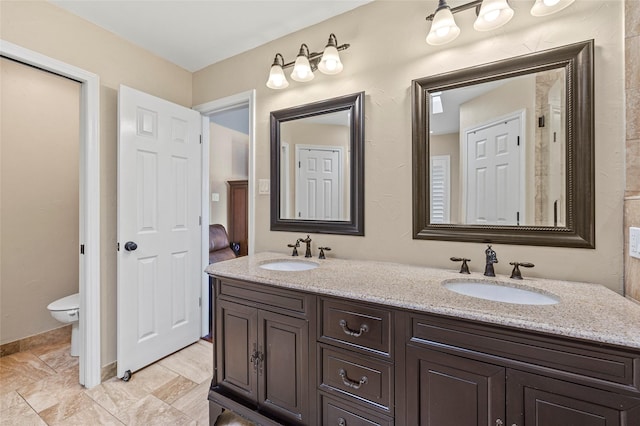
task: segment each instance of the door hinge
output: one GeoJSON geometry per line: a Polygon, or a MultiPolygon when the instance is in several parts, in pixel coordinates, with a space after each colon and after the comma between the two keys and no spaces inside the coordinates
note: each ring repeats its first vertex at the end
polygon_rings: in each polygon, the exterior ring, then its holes
{"type": "Polygon", "coordinates": [[[120,251],[120,244],[121,243],[117,242],[117,251],[120,251]]]}
{"type": "Polygon", "coordinates": [[[518,211],[516,215],[517,221],[517,226],[520,226],[520,212],[518,211]]]}
{"type": "Polygon", "coordinates": [[[200,144],[202,144],[203,138],[202,137],[202,133],[199,137],[200,144]]]}
{"type": "Polygon", "coordinates": [[[553,141],[554,143],[557,142],[557,132],[553,132],[553,141]]]}
{"type": "Polygon", "coordinates": [[[298,163],[298,167],[301,168],[301,163],[300,160],[298,163]]]}
{"type": "Polygon", "coordinates": [[[198,299],[198,306],[201,307],[202,305],[202,299],[200,296],[198,299]]]}
{"type": "Polygon", "coordinates": [[[545,127],[545,116],[543,115],[538,118],[538,127],[543,128],[541,127],[545,127]]]}
{"type": "Polygon", "coordinates": [[[520,146],[520,136],[517,136],[517,146],[520,146]]]}
{"type": "Polygon", "coordinates": [[[85,246],[86,245],[82,244],[80,246],[80,254],[85,254],[85,246]]]}
{"type": "Polygon", "coordinates": [[[202,224],[202,216],[199,216],[199,226],[203,225],[202,224]]]}

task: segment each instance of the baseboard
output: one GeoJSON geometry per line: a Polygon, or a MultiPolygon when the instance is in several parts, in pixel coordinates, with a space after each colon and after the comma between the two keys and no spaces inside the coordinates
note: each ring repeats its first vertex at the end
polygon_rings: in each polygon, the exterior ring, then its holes
{"type": "Polygon", "coordinates": [[[64,343],[70,343],[71,339],[71,325],[69,324],[56,329],[51,330],[11,342],[0,345],[0,357],[11,355],[15,353],[27,351],[34,348],[42,346],[64,343]]]}

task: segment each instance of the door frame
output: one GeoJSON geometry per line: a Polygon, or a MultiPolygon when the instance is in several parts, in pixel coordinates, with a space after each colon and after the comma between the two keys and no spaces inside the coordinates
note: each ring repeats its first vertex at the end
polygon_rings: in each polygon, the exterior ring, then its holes
{"type": "MultiPolygon", "coordinates": [[[[203,124],[202,133],[203,137],[202,150],[202,219],[208,223],[210,206],[209,198],[210,194],[209,169],[210,143],[209,116],[223,111],[240,107],[248,107],[249,116],[248,191],[248,255],[254,254],[255,248],[255,217],[254,210],[255,186],[255,89],[250,90],[194,106],[193,109],[201,113],[203,117],[203,124]]],[[[203,273],[201,286],[202,304],[202,321],[201,334],[204,338],[209,333],[209,305],[203,301],[208,299],[209,285],[209,274],[203,273]]],[[[208,226],[202,226],[202,271],[208,266],[208,255],[209,233],[208,226]]]]}
{"type": "Polygon", "coordinates": [[[0,55],[71,79],[81,83],[80,117],[79,202],[79,234],[80,244],[84,246],[84,254],[80,255],[79,268],[80,319],[79,330],[80,339],[79,382],[87,388],[91,388],[101,383],[101,363],[100,356],[101,338],[100,315],[100,268],[101,264],[100,251],[100,128],[100,83],[99,76],[84,70],[6,41],[0,39],[0,55]]]}

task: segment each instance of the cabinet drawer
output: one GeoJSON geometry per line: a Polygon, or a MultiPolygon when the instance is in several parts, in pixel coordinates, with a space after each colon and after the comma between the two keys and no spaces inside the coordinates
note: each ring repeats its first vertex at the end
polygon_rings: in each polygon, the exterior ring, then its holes
{"type": "Polygon", "coordinates": [[[390,310],[349,302],[344,302],[328,299],[321,299],[321,306],[322,317],[321,326],[321,340],[332,343],[344,344],[357,347],[376,354],[388,357],[392,356],[391,332],[392,322],[392,314],[390,310]]]}
{"type": "Polygon", "coordinates": [[[369,404],[388,413],[392,413],[393,389],[393,364],[369,357],[351,354],[347,352],[333,349],[320,345],[322,364],[320,383],[323,389],[341,394],[369,404]]]}
{"type": "Polygon", "coordinates": [[[321,395],[322,418],[318,424],[330,426],[393,426],[393,420],[384,416],[371,414],[360,409],[355,408],[337,400],[321,395]]]}
{"type": "Polygon", "coordinates": [[[255,305],[259,302],[260,306],[266,306],[279,308],[303,314],[308,314],[314,299],[313,296],[304,293],[289,291],[271,287],[267,285],[233,280],[224,278],[217,280],[216,288],[218,297],[230,300],[241,300],[245,303],[251,305],[255,305]]]}
{"type": "Polygon", "coordinates": [[[599,345],[526,333],[522,331],[515,332],[495,327],[471,324],[440,318],[415,315],[410,320],[409,340],[414,343],[443,345],[465,349],[511,361],[525,363],[531,366],[550,368],[562,374],[571,373],[587,378],[594,378],[640,389],[640,372],[637,367],[640,363],[640,357],[631,353],[603,347],[599,345]]]}

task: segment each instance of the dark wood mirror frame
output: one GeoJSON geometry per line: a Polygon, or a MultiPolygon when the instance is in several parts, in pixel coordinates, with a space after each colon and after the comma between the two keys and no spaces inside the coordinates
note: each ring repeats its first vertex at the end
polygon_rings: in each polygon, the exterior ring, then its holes
{"type": "Polygon", "coordinates": [[[595,248],[595,194],[594,153],[593,40],[587,41],[443,74],[414,80],[412,84],[413,182],[413,239],[420,239],[568,247],[595,248]],[[566,172],[567,216],[566,227],[519,226],[436,224],[430,223],[429,118],[429,93],[552,69],[564,67],[566,71],[567,139],[566,172]]]}
{"type": "Polygon", "coordinates": [[[313,233],[338,234],[364,236],[364,92],[353,94],[271,112],[270,116],[271,140],[271,231],[289,231],[313,233]],[[350,219],[346,221],[329,221],[285,219],[281,218],[280,209],[280,169],[281,165],[279,152],[280,142],[280,123],[341,111],[350,111],[350,117],[350,195],[350,219]]]}

